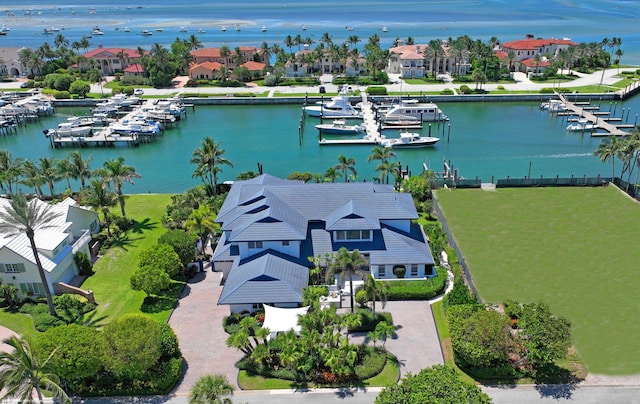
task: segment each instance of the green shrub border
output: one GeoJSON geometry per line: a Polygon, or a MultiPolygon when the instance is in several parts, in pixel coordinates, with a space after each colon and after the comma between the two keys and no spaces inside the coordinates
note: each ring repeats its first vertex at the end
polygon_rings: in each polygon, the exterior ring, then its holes
{"type": "Polygon", "coordinates": [[[441,267],[436,267],[437,276],[423,280],[414,280],[394,281],[386,282],[389,286],[386,292],[387,296],[387,300],[391,301],[398,300],[426,300],[431,299],[443,293],[446,286],[447,272],[445,268],[441,267]]]}

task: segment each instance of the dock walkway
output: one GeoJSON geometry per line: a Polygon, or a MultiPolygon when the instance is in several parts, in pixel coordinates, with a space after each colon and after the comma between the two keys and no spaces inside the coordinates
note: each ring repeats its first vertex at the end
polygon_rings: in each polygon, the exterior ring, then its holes
{"type": "Polygon", "coordinates": [[[561,101],[566,107],[569,110],[583,119],[587,120],[598,127],[608,132],[605,136],[611,135],[612,136],[629,136],[630,133],[621,129],[617,126],[598,116],[587,110],[588,107],[578,105],[569,101],[563,94],[556,92],[556,94],[561,101]]]}
{"type": "Polygon", "coordinates": [[[377,121],[371,104],[367,97],[366,91],[361,92],[362,100],[361,107],[363,123],[366,133],[362,138],[350,139],[328,139],[322,138],[318,141],[320,145],[380,145],[385,138],[385,136],[380,133],[379,126],[377,121]]]}

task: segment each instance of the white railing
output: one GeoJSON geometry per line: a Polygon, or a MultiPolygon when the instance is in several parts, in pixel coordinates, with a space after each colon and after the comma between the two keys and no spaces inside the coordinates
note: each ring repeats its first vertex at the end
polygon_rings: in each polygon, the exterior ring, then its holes
{"type": "Polygon", "coordinates": [[[84,231],[83,229],[83,233],[73,244],[72,249],[72,253],[75,254],[86,244],[88,244],[91,239],[91,235],[89,230],[85,229],[84,231]]]}

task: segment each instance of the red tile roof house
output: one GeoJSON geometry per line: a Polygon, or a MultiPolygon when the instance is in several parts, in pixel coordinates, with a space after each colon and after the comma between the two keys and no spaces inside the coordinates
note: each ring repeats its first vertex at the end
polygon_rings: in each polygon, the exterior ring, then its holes
{"type": "MultiPolygon", "coordinates": [[[[220,48],[203,48],[191,51],[190,53],[193,58],[193,63],[196,65],[206,62],[216,62],[226,66],[229,70],[236,66],[234,62],[235,49],[230,50],[229,56],[225,57],[221,57],[220,48]]],[[[243,57],[244,61],[253,61],[256,54],[259,54],[259,48],[252,46],[240,46],[239,49],[243,57]]]]}
{"type": "Polygon", "coordinates": [[[435,60],[429,55],[429,45],[425,44],[402,45],[390,48],[389,53],[388,65],[386,69],[387,73],[399,74],[404,78],[420,78],[424,77],[430,72],[443,73],[447,72],[451,73],[456,72],[460,74],[466,74],[471,66],[466,58],[459,60],[451,55],[449,46],[447,41],[442,41],[442,48],[444,52],[443,57],[440,57],[435,60]]]}
{"type": "Polygon", "coordinates": [[[567,38],[559,39],[554,38],[542,39],[535,39],[528,35],[526,39],[506,42],[502,44],[500,50],[495,53],[504,63],[509,64],[508,54],[513,51],[515,58],[514,63],[517,70],[532,75],[539,75],[551,64],[548,60],[547,56],[556,57],[561,50],[578,45],[576,43],[567,38]],[[542,60],[536,63],[535,58],[538,54],[542,60]]]}
{"type": "MultiPolygon", "coordinates": [[[[134,64],[139,64],[141,56],[137,49],[125,48],[106,48],[99,44],[98,48],[88,52],[83,55],[84,59],[79,60],[79,69],[82,71],[89,69],[91,66],[89,61],[92,60],[96,61],[99,68],[104,75],[112,75],[118,72],[123,72],[127,66],[134,64]]],[[[146,50],[144,54],[149,54],[146,50]]]]}
{"type": "Polygon", "coordinates": [[[123,71],[124,75],[128,77],[144,76],[145,74],[145,70],[142,64],[138,63],[134,63],[125,67],[123,71]]]}
{"type": "Polygon", "coordinates": [[[193,63],[189,69],[189,77],[192,79],[206,79],[210,80],[215,78],[215,72],[220,70],[223,66],[220,62],[205,61],[205,62],[194,64],[193,63]]]}

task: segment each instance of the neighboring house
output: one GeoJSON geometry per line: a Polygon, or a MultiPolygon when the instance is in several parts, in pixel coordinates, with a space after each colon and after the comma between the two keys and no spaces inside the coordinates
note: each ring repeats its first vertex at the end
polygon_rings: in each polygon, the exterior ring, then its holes
{"type": "MultiPolygon", "coordinates": [[[[99,44],[98,48],[88,52],[83,55],[84,59],[79,61],[79,69],[83,71],[91,68],[90,62],[92,59],[103,75],[112,75],[118,72],[123,72],[129,65],[136,64],[140,64],[141,55],[139,54],[137,49],[123,48],[106,48],[99,44]]],[[[146,50],[145,54],[149,54],[146,50]]]]}
{"type": "Polygon", "coordinates": [[[188,71],[190,79],[213,79],[217,76],[215,72],[220,70],[223,65],[217,62],[206,61],[201,63],[196,64],[192,64],[188,71]]]}
{"type": "Polygon", "coordinates": [[[308,257],[319,257],[323,260],[343,247],[351,251],[357,249],[370,261],[367,269],[375,279],[396,280],[393,269],[402,266],[406,272],[405,279],[418,279],[435,276],[434,261],[425,236],[419,225],[411,222],[419,217],[410,194],[395,192],[392,186],[369,183],[307,183],[281,179],[265,174],[250,180],[234,183],[216,219],[221,224],[222,234],[212,258],[215,271],[223,271],[224,288],[217,304],[229,305],[231,312],[258,309],[263,303],[279,307],[298,307],[302,301],[303,289],[308,286],[309,270],[313,266],[308,257]]]}
{"type": "Polygon", "coordinates": [[[471,67],[467,58],[457,58],[451,54],[451,50],[448,41],[442,41],[442,53],[436,57],[430,54],[428,44],[400,45],[389,49],[389,56],[386,69],[387,73],[398,74],[404,78],[421,78],[426,76],[429,72],[442,73],[451,73],[455,72],[462,75],[466,75],[471,67]]]}
{"type": "Polygon", "coordinates": [[[332,58],[330,53],[327,49],[321,59],[314,58],[312,63],[307,63],[308,55],[312,55],[316,54],[306,44],[305,48],[295,53],[295,57],[290,61],[285,64],[285,73],[287,77],[302,77],[310,75],[317,71],[320,74],[340,72],[350,76],[354,76],[361,75],[365,68],[366,60],[360,54],[356,63],[354,63],[354,58],[350,56],[343,60],[332,58]]]}
{"type": "MultiPolygon", "coordinates": [[[[220,48],[202,48],[200,49],[192,50],[190,53],[193,58],[193,64],[196,65],[206,62],[216,62],[227,67],[227,69],[232,69],[235,67],[236,53],[235,49],[230,49],[230,54],[226,57],[221,57],[220,48]]],[[[253,61],[258,53],[259,55],[259,48],[252,46],[241,46],[237,48],[240,52],[244,61],[253,61]]]]}
{"type": "Polygon", "coordinates": [[[136,77],[138,76],[143,77],[145,74],[145,70],[143,65],[139,63],[133,63],[133,64],[126,66],[123,71],[125,77],[136,77]]]}
{"type": "MultiPolygon", "coordinates": [[[[54,286],[58,283],[69,283],[79,272],[74,260],[74,254],[82,252],[91,258],[90,246],[91,235],[100,231],[99,221],[97,213],[87,208],[79,206],[73,199],[68,198],[61,202],[51,206],[52,211],[59,212],[60,216],[51,223],[54,226],[44,229],[35,229],[35,240],[41,262],[45,271],[50,290],[54,292],[54,286]]],[[[17,288],[21,297],[34,296],[42,296],[44,291],[28,238],[25,234],[9,237],[0,233],[0,281],[4,284],[12,284],[17,288]]],[[[10,204],[10,200],[0,197],[0,210],[5,210],[10,204]]],[[[47,203],[38,200],[39,205],[47,203]]]]}
{"type": "Polygon", "coordinates": [[[0,48],[0,77],[17,77],[26,76],[28,73],[28,69],[20,63],[19,58],[19,52],[24,48],[0,48]]]}
{"type": "Polygon", "coordinates": [[[529,76],[542,74],[546,68],[551,65],[549,59],[555,58],[560,51],[579,45],[567,38],[559,39],[554,38],[542,39],[534,39],[532,35],[527,35],[526,39],[506,42],[502,44],[500,48],[495,53],[504,65],[512,64],[511,69],[516,71],[525,72],[529,76]],[[513,51],[514,60],[510,61],[508,55],[513,51]],[[536,62],[536,55],[541,59],[536,62]]]}

